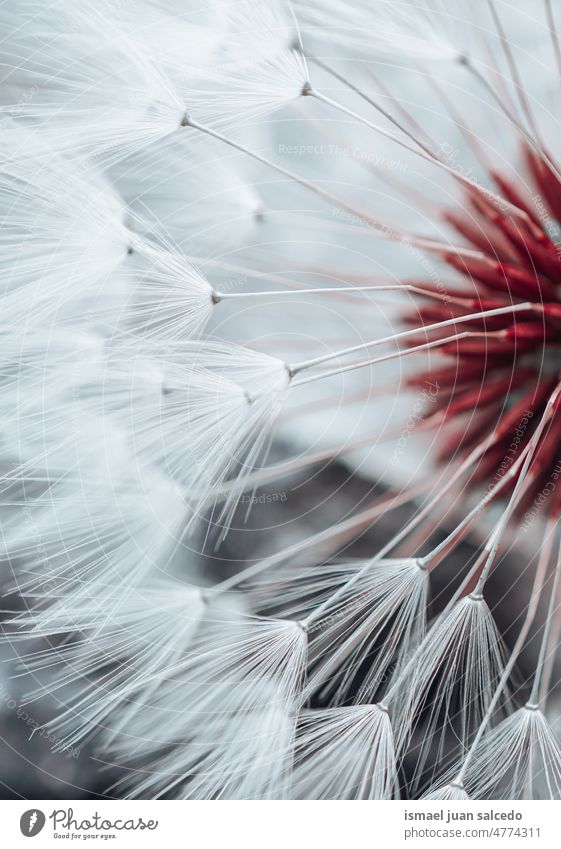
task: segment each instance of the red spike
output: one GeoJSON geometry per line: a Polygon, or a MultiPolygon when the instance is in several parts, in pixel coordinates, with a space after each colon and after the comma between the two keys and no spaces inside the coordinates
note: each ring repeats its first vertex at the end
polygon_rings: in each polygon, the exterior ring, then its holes
{"type": "Polygon", "coordinates": [[[505,241],[500,232],[495,235],[490,233],[488,225],[483,224],[478,227],[468,219],[465,214],[453,211],[446,211],[443,216],[444,220],[449,224],[461,235],[474,246],[484,253],[491,253],[495,254],[497,258],[506,260],[516,258],[509,244],[505,241]]]}
{"type": "Polygon", "coordinates": [[[505,196],[507,200],[519,208],[525,211],[528,216],[534,223],[537,227],[541,227],[535,211],[531,204],[520,194],[510,180],[505,177],[492,167],[489,171],[489,175],[495,183],[501,194],[505,196]]]}
{"type": "Polygon", "coordinates": [[[461,394],[445,411],[445,416],[448,418],[463,412],[483,408],[517,388],[524,382],[536,374],[536,370],[530,367],[520,369],[491,381],[487,381],[478,387],[469,390],[461,394]]]}

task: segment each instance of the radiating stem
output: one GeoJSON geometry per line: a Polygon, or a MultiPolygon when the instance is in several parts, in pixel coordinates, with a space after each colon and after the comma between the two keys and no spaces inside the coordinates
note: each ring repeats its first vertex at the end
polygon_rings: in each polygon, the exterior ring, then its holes
{"type": "Polygon", "coordinates": [[[311,547],[334,538],[356,528],[366,524],[389,510],[414,498],[431,485],[430,481],[412,490],[400,494],[389,499],[389,507],[384,503],[370,508],[335,525],[313,535],[247,567],[238,573],[205,590],[209,598],[220,595],[225,592],[258,575],[270,568],[285,561],[311,547]]]}
{"type": "MultiPolygon", "coordinates": [[[[379,508],[372,508],[360,514],[310,537],[246,568],[240,572],[205,591],[211,597],[230,590],[249,579],[286,560],[309,547],[325,540],[331,539],[360,524],[367,522],[371,515],[375,516],[379,515],[379,508]]],[[[361,573],[384,557],[412,531],[416,528],[425,517],[452,487],[462,475],[474,465],[477,461],[492,445],[497,434],[493,432],[477,446],[448,478],[438,492],[377,554],[364,568],[361,573]]],[[[359,573],[348,581],[345,587],[361,578],[359,573]]],[[[403,499],[406,501],[415,496],[409,494],[403,499]]],[[[333,597],[327,601],[332,603],[333,597]]],[[[322,608],[327,607],[325,603],[322,608]]]]}
{"type": "Polygon", "coordinates": [[[188,116],[184,117],[183,126],[191,128],[217,139],[248,156],[312,192],[323,199],[350,212],[352,215],[363,219],[376,228],[386,232],[389,238],[400,239],[401,235],[390,230],[387,226],[333,194],[319,185],[250,149],[206,125],[201,124],[188,116]]]}
{"type": "MultiPolygon", "coordinates": [[[[492,333],[464,331],[450,336],[424,343],[402,350],[348,364],[332,370],[316,373],[295,381],[291,385],[295,388],[355,370],[376,365],[396,359],[402,359],[409,356],[468,338],[479,337],[490,338],[492,333]]],[[[289,365],[289,372],[292,373],[289,365]]]]}
{"type": "Polygon", "coordinates": [[[345,355],[369,348],[376,347],[387,343],[409,338],[419,334],[444,328],[452,325],[524,311],[533,309],[533,304],[529,302],[517,304],[456,317],[443,321],[402,332],[376,340],[370,340],[340,351],[335,352],[290,366],[290,374],[295,375],[308,369],[345,355]]]}
{"type": "Polygon", "coordinates": [[[490,11],[493,18],[510,71],[512,81],[514,84],[519,102],[530,127],[538,138],[536,125],[525,92],[511,48],[493,0],[487,0],[490,11]]]}
{"type": "Polygon", "coordinates": [[[527,454],[507,507],[503,513],[493,534],[492,542],[487,560],[483,568],[477,585],[472,595],[476,597],[481,595],[498,550],[504,530],[516,506],[518,497],[536,450],[540,438],[551,417],[552,411],[561,391],[561,384],[559,384],[551,395],[548,401],[542,417],[527,446],[527,454]]]}
{"type": "MultiPolygon", "coordinates": [[[[365,571],[384,556],[396,545],[395,536],[376,556],[376,557],[351,578],[348,582],[310,614],[304,622],[307,627],[314,621],[321,617],[325,611],[331,607],[338,597],[348,590],[348,588],[358,581],[365,571]]],[[[560,384],[551,396],[541,421],[528,446],[526,445],[527,457],[517,482],[521,487],[525,474],[525,470],[529,464],[533,455],[533,450],[549,417],[548,415],[561,389],[560,384]]],[[[426,569],[428,565],[427,557],[418,560],[420,568],[426,569]]],[[[514,493],[508,506],[504,512],[501,520],[508,516],[509,509],[513,503],[514,497],[514,493]]],[[[481,583],[481,589],[484,583],[480,580],[473,595],[477,595],[481,583]]],[[[504,477],[503,479],[496,489],[503,486],[504,477]]],[[[479,504],[472,513],[479,509],[479,504]]],[[[436,548],[439,553],[440,546],[436,548]]],[[[463,528],[463,522],[459,524],[463,528]]],[[[491,554],[487,562],[490,562],[491,554]]],[[[441,492],[440,497],[444,494],[441,492]]],[[[482,501],[486,502],[486,498],[482,501]]]]}
{"type": "Polygon", "coordinates": [[[549,156],[541,144],[539,144],[510,111],[486,78],[467,58],[464,63],[466,68],[492,98],[495,103],[499,106],[501,112],[516,129],[540,159],[546,163],[557,178],[561,181],[561,172],[557,166],[549,156]]]}
{"type": "MultiPolygon", "coordinates": [[[[506,474],[496,487],[483,498],[448,536],[444,542],[436,547],[430,554],[420,558],[416,558],[420,569],[427,570],[432,562],[440,553],[442,549],[454,542],[458,542],[462,532],[469,524],[505,486],[508,481],[506,474]]],[[[356,581],[382,557],[391,549],[386,545],[373,559],[341,588],[310,614],[305,621],[306,627],[321,618],[324,612],[331,607],[338,597],[348,590],[356,581]]],[[[396,537],[391,543],[391,548],[395,547],[396,537]]],[[[443,491],[438,495],[438,500],[442,499],[443,491]]]]}
{"type": "Polygon", "coordinates": [[[561,51],[558,34],[553,13],[552,4],[551,0],[545,0],[546,12],[550,35],[553,47],[559,75],[561,76],[561,51]]]}
{"type": "Polygon", "coordinates": [[[309,95],[373,130],[420,158],[433,164],[445,171],[461,183],[483,194],[501,209],[508,209],[514,216],[524,220],[527,225],[530,221],[527,213],[506,199],[487,188],[484,187],[453,166],[441,159],[425,145],[415,140],[420,149],[415,148],[405,142],[397,136],[365,118],[358,113],[318,91],[311,86],[304,92],[309,95]]]}
{"type": "Polygon", "coordinates": [[[236,479],[221,485],[217,495],[217,500],[231,492],[245,491],[259,487],[272,480],[278,480],[310,466],[333,460],[342,455],[371,446],[374,439],[376,439],[376,444],[396,439],[403,431],[403,423],[391,431],[378,436],[372,434],[352,441],[347,441],[339,445],[328,448],[271,466],[267,466],[252,473],[243,479],[243,490],[240,490],[239,484],[236,479]]]}
{"type": "MultiPolygon", "coordinates": [[[[408,244],[427,250],[443,253],[473,256],[484,259],[484,255],[479,252],[457,246],[448,245],[432,240],[414,236],[395,229],[391,226],[375,218],[369,213],[359,209],[315,183],[259,154],[208,126],[199,123],[186,115],[183,120],[182,126],[191,128],[217,139],[250,157],[299,185],[304,187],[318,196],[332,204],[350,213],[353,217],[365,223],[381,236],[390,241],[397,241],[408,244]]],[[[527,213],[523,212],[509,202],[485,190],[484,194],[504,208],[508,208],[519,217],[524,219],[526,224],[531,225],[527,213]]],[[[483,188],[474,182],[472,187],[483,193],[483,188]]],[[[468,178],[462,176],[463,182],[469,182],[468,178]]]]}
{"type": "Polygon", "coordinates": [[[428,554],[418,560],[424,567],[428,568],[432,562],[436,560],[441,553],[453,542],[472,521],[497,495],[518,473],[519,468],[528,452],[530,447],[527,445],[523,452],[517,460],[495,486],[487,492],[485,496],[466,515],[459,525],[451,531],[449,535],[428,554]]]}
{"type": "Polygon", "coordinates": [[[316,57],[308,54],[307,58],[324,70],[352,91],[382,115],[393,125],[402,132],[428,156],[431,161],[442,161],[434,151],[430,147],[417,137],[403,124],[399,121],[363,90],[356,85],[347,77],[328,65],[324,62],[316,57]]]}

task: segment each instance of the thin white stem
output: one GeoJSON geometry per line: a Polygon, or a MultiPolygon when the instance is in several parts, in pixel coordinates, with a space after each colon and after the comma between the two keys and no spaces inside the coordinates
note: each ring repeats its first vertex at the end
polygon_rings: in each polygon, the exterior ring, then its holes
{"type": "Polygon", "coordinates": [[[401,332],[393,335],[374,340],[370,340],[340,351],[335,352],[295,364],[290,366],[290,372],[293,376],[305,370],[345,355],[369,348],[377,347],[384,344],[398,341],[412,337],[418,334],[441,329],[452,325],[524,311],[532,310],[534,306],[530,301],[494,309],[482,311],[462,316],[455,317],[447,320],[401,332]]]}
{"type": "MultiPolygon", "coordinates": [[[[358,581],[364,572],[384,556],[396,545],[395,537],[375,557],[332,596],[325,601],[315,610],[308,616],[304,623],[307,627],[313,621],[319,618],[333,603],[344,592],[357,581],[358,581]]],[[[533,455],[533,448],[537,442],[549,417],[549,413],[561,389],[561,383],[550,397],[540,424],[537,429],[525,450],[529,453],[525,461],[529,461],[533,455]]],[[[418,559],[419,567],[426,569],[427,565],[426,558],[418,559]]],[[[522,480],[519,476],[518,483],[523,484],[524,467],[520,473],[522,480]]],[[[482,451],[479,445],[477,450],[470,455],[468,459],[473,461],[473,455],[478,451],[482,451]]],[[[448,487],[445,486],[444,490],[438,495],[440,499],[448,487]]],[[[480,581],[473,595],[477,595],[480,581]]],[[[509,508],[507,507],[503,516],[507,514],[509,508]]],[[[508,506],[510,507],[512,503],[512,499],[508,506]]]]}
{"type": "MultiPolygon", "coordinates": [[[[225,262],[220,260],[192,256],[191,259],[199,265],[208,264],[229,271],[257,279],[282,283],[289,287],[293,285],[294,289],[288,288],[274,292],[252,292],[232,293],[213,290],[217,301],[239,296],[256,297],[273,294],[284,294],[293,292],[324,292],[328,294],[332,292],[352,295],[354,291],[358,293],[373,291],[403,291],[418,294],[424,297],[459,306],[465,306],[467,302],[472,300],[465,297],[455,296],[446,291],[438,292],[417,284],[406,281],[392,282],[386,282],[387,278],[380,278],[382,282],[357,283],[353,282],[353,275],[349,276],[343,272],[339,274],[319,269],[304,269],[305,272],[340,279],[347,277],[349,283],[344,287],[328,287],[313,289],[286,275],[276,274],[269,271],[257,271],[253,268],[225,262]]],[[[363,275],[361,279],[376,280],[376,275],[363,275]]]]}
{"type": "MultiPolygon", "coordinates": [[[[291,386],[295,388],[327,378],[335,376],[365,367],[373,366],[378,364],[396,359],[400,359],[447,344],[467,338],[471,338],[480,336],[488,338],[493,334],[483,332],[463,331],[463,332],[408,348],[402,351],[398,351],[352,363],[338,368],[313,374],[307,377],[292,382],[291,386]]],[[[290,373],[292,373],[291,367],[288,367],[290,373]]]]}
{"type": "MultiPolygon", "coordinates": [[[[462,786],[468,768],[478,745],[492,717],[497,704],[501,696],[524,646],[536,614],[543,589],[556,531],[558,527],[558,519],[550,519],[547,526],[544,543],[539,558],[524,621],[490,703],[463,762],[460,770],[453,783],[462,786]]],[[[556,569],[559,573],[559,560],[556,569]]]]}
{"type": "Polygon", "coordinates": [[[488,0],[488,4],[493,18],[510,71],[512,81],[514,85],[520,105],[530,127],[537,137],[539,136],[534,118],[532,114],[518,70],[514,56],[493,0],[488,0]]]}
{"type": "MultiPolygon", "coordinates": [[[[316,64],[342,83],[381,114],[412,141],[434,162],[449,170],[451,166],[447,165],[430,146],[425,143],[386,110],[381,105],[342,74],[315,57],[308,57],[316,64]]],[[[501,111],[520,133],[532,148],[549,166],[556,175],[561,179],[561,175],[555,163],[551,161],[544,149],[534,139],[507,108],[489,82],[484,76],[471,62],[468,56],[464,55],[461,59],[461,63],[484,88],[490,95],[501,111]]],[[[453,169],[455,175],[460,178],[465,176],[453,169]]],[[[550,6],[549,0],[545,0],[548,6],[550,6]]],[[[557,42],[557,54],[559,51],[559,46],[557,42]]]]}
{"type": "Polygon", "coordinates": [[[281,563],[313,546],[328,541],[360,526],[368,524],[371,520],[401,504],[406,503],[419,495],[431,485],[431,480],[390,499],[390,505],[385,501],[335,525],[309,537],[247,567],[238,573],[205,590],[205,594],[210,598],[219,595],[234,588],[245,581],[258,575],[270,568],[281,563]]]}
{"type": "Polygon", "coordinates": [[[559,591],[561,575],[561,552],[560,550],[555,569],[554,576],[545,624],[532,690],[528,702],[528,706],[538,706],[540,699],[540,692],[544,670],[547,658],[549,642],[551,635],[557,607],[559,600],[559,591]]]}
{"type": "MultiPolygon", "coordinates": [[[[411,527],[407,526],[395,537],[364,567],[333,595],[327,599],[307,617],[304,623],[307,627],[313,622],[321,618],[324,612],[331,607],[338,597],[348,590],[362,575],[391,550],[406,535],[403,531],[411,532],[411,527]]],[[[469,513],[469,521],[463,520],[449,535],[445,542],[449,545],[461,532],[474,517],[477,513],[481,511],[491,499],[486,497],[469,513]]],[[[430,562],[440,553],[441,545],[432,552],[423,558],[416,558],[420,569],[425,570],[429,568],[430,562]]],[[[499,484],[493,493],[494,496],[502,489],[506,481],[499,484]]],[[[438,498],[434,502],[440,501],[447,487],[439,493],[438,498]]]]}
{"type": "MultiPolygon", "coordinates": [[[[333,538],[368,521],[370,517],[379,515],[380,507],[375,507],[310,537],[246,568],[237,574],[223,581],[206,591],[210,595],[220,595],[273,566],[314,545],[333,538]]],[[[419,525],[426,515],[430,513],[457,481],[491,446],[497,435],[493,432],[477,446],[447,479],[437,493],[419,511],[361,571],[361,574],[374,563],[380,560],[405,538],[413,530],[419,525]]],[[[407,501],[416,496],[409,491],[403,501],[407,501]]],[[[345,586],[359,579],[360,575],[356,575],[345,586]]],[[[423,484],[421,491],[431,485],[433,481],[423,484]]]]}
{"type": "Polygon", "coordinates": [[[557,178],[561,181],[561,173],[556,165],[551,159],[541,144],[536,141],[532,136],[509,110],[487,79],[467,58],[464,62],[465,67],[472,75],[485,89],[499,107],[502,113],[518,131],[536,154],[546,163],[557,178]]]}
{"type": "Polygon", "coordinates": [[[439,158],[427,147],[414,140],[422,149],[416,149],[394,134],[365,118],[358,113],[310,87],[306,90],[306,94],[345,114],[394,142],[401,147],[424,160],[436,165],[462,183],[483,194],[501,209],[508,209],[514,216],[523,219],[526,224],[530,221],[526,212],[492,191],[483,187],[476,181],[468,177],[460,171],[439,158]]]}
{"type": "Polygon", "coordinates": [[[238,482],[234,479],[223,484],[216,494],[217,500],[231,492],[246,491],[260,486],[272,480],[277,480],[313,465],[332,460],[340,456],[372,445],[374,439],[377,445],[394,439],[403,432],[403,424],[388,433],[384,433],[380,436],[373,434],[355,440],[351,442],[347,441],[341,444],[274,465],[262,468],[243,479],[243,490],[240,490],[238,482]]]}
{"type": "Polygon", "coordinates": [[[551,417],[553,407],[561,391],[561,384],[559,384],[550,396],[542,417],[527,446],[527,454],[519,474],[512,494],[508,504],[499,521],[493,534],[488,557],[482,571],[476,587],[473,593],[474,597],[481,595],[498,551],[505,528],[517,504],[518,498],[528,472],[538,444],[543,432],[551,417]]]}
{"type": "Polygon", "coordinates": [[[440,300],[445,300],[446,296],[442,294],[432,293],[419,287],[408,284],[389,284],[373,286],[357,286],[353,285],[338,287],[327,287],[290,289],[269,291],[260,291],[228,293],[217,291],[213,292],[213,299],[215,303],[225,300],[234,300],[246,298],[259,298],[287,296],[320,295],[335,293],[344,293],[349,295],[367,293],[379,292],[410,291],[440,300]]]}
{"type": "Polygon", "coordinates": [[[538,700],[540,705],[543,709],[550,691],[550,684],[555,660],[559,647],[559,634],[561,630],[561,593],[558,589],[557,600],[557,606],[554,614],[552,626],[548,642],[548,646],[544,663],[538,700]]]}
{"type": "Polygon", "coordinates": [[[334,195],[317,184],[250,149],[210,127],[199,123],[188,116],[184,117],[183,126],[191,128],[216,139],[250,157],[283,176],[300,185],[327,201],[348,211],[354,216],[361,218],[377,229],[381,230],[390,239],[398,240],[402,238],[402,234],[392,230],[381,222],[334,195]]]}
{"type": "MultiPolygon", "coordinates": [[[[486,259],[485,255],[480,252],[458,246],[450,245],[404,233],[375,218],[369,213],[356,207],[311,181],[233,140],[214,129],[185,116],[182,125],[193,129],[217,139],[230,147],[243,153],[334,205],[350,213],[352,217],[368,225],[379,236],[390,241],[396,241],[411,245],[426,250],[449,254],[454,253],[458,255],[486,259]]],[[[527,224],[531,224],[526,213],[522,213],[518,208],[486,190],[484,194],[494,200],[504,208],[512,208],[518,216],[523,218],[527,224]]],[[[483,188],[474,182],[474,187],[483,192],[483,188]]]]}
{"type": "Polygon", "coordinates": [[[356,94],[365,102],[371,106],[388,120],[394,126],[398,129],[424,152],[432,161],[436,160],[441,161],[435,152],[430,147],[417,137],[403,124],[399,121],[385,109],[375,100],[351,81],[347,77],[314,56],[308,55],[308,58],[315,64],[320,67],[356,94]]]}
{"type": "Polygon", "coordinates": [[[518,470],[529,450],[527,445],[517,460],[495,486],[487,492],[485,496],[468,513],[456,528],[451,531],[449,535],[428,554],[420,559],[420,563],[427,568],[462,532],[473,520],[502,490],[517,474],[518,470]]]}
{"type": "Polygon", "coordinates": [[[554,18],[551,0],[545,0],[546,12],[549,30],[559,75],[561,76],[561,51],[557,29],[554,18]]]}

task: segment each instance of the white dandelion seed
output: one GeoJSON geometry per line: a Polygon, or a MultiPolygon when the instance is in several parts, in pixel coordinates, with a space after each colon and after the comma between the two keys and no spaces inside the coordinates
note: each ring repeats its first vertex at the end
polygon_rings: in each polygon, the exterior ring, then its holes
{"type": "Polygon", "coordinates": [[[433,626],[407,665],[407,675],[403,675],[400,686],[391,702],[399,749],[403,750],[409,745],[413,731],[426,713],[426,723],[418,754],[419,763],[423,763],[427,756],[427,749],[433,742],[433,737],[449,724],[453,724],[458,739],[464,746],[480,724],[494,693],[505,663],[506,653],[504,645],[488,606],[482,597],[469,596],[464,598],[433,626]]]}
{"type": "MultiPolygon", "coordinates": [[[[527,705],[506,718],[486,735],[482,737],[462,775],[462,786],[470,798],[513,799],[561,799],[561,747],[547,719],[539,709],[527,705]]],[[[458,772],[457,766],[448,772],[449,780],[453,781],[452,772],[458,772]]],[[[434,794],[444,792],[437,789],[425,798],[436,798],[434,794]]]]}
{"type": "Polygon", "coordinates": [[[429,800],[458,801],[469,800],[470,797],[463,787],[452,783],[445,785],[441,788],[436,789],[426,794],[423,798],[429,800]]]}
{"type": "Polygon", "coordinates": [[[528,705],[507,720],[488,737],[476,754],[465,783],[470,787],[472,781],[474,798],[491,793],[494,799],[500,792],[503,798],[561,799],[561,746],[548,721],[541,711],[528,705]],[[489,788],[489,780],[493,788],[489,788]]]}
{"type": "MultiPolygon", "coordinates": [[[[263,694],[255,707],[247,708],[248,697],[242,710],[222,712],[211,707],[203,714],[187,709],[171,710],[161,698],[155,706],[137,714],[110,746],[118,763],[126,758],[129,774],[116,785],[125,789],[127,798],[137,797],[195,799],[287,799],[290,793],[289,779],[294,733],[294,716],[283,705],[273,683],[261,684],[256,682],[237,688],[235,700],[229,702],[234,708],[244,689],[263,694]],[[154,737],[155,725],[158,729],[156,744],[154,737]]],[[[164,685],[165,696],[181,694],[181,702],[190,692],[188,682],[178,683],[172,691],[164,685]]]]}
{"type": "Polygon", "coordinates": [[[428,584],[428,574],[415,560],[383,559],[299,568],[282,568],[263,574],[250,595],[254,604],[272,608],[279,614],[302,620],[308,630],[309,642],[307,689],[311,692],[318,691],[322,698],[336,704],[344,701],[357,680],[361,680],[357,702],[369,702],[385,682],[388,668],[393,661],[400,666],[421,641],[425,633],[428,584]]]}
{"type": "MultiPolygon", "coordinates": [[[[201,341],[154,348],[149,357],[144,347],[118,346],[109,354],[106,368],[100,380],[74,387],[73,392],[99,415],[108,415],[130,434],[131,448],[144,464],[154,464],[176,481],[191,504],[194,518],[214,502],[213,494],[229,476],[237,477],[242,487],[244,478],[265,458],[270,437],[270,430],[281,407],[289,385],[289,376],[284,362],[247,349],[217,342],[201,341]]],[[[222,503],[220,515],[227,516],[236,502],[235,488],[222,503]]]]}
{"type": "Polygon", "coordinates": [[[292,782],[292,794],[300,799],[326,799],[345,800],[390,799],[398,796],[398,786],[392,728],[387,712],[377,705],[364,704],[320,710],[305,710],[300,715],[295,745],[295,764],[292,782]]]}
{"type": "Polygon", "coordinates": [[[531,694],[524,707],[505,719],[493,731],[488,729],[501,696],[528,636],[545,583],[545,577],[553,549],[558,540],[557,518],[553,512],[546,527],[546,537],[536,570],[532,592],[523,623],[505,669],[479,728],[465,756],[441,777],[426,798],[436,798],[450,787],[461,789],[473,798],[559,798],[561,793],[561,747],[540,706],[547,699],[547,655],[553,630],[553,614],[558,604],[558,593],[561,582],[561,560],[558,556],[554,571],[549,604],[531,694]]]}
{"type": "Polygon", "coordinates": [[[299,97],[307,80],[305,61],[299,51],[288,49],[271,55],[247,68],[227,60],[211,62],[205,71],[212,85],[206,87],[199,79],[200,69],[188,60],[188,42],[197,38],[196,30],[188,31],[182,84],[178,85],[177,78],[157,49],[148,50],[145,34],[108,2],[93,4],[87,0],[47,10],[34,0],[27,0],[26,9],[15,12],[2,6],[0,18],[8,47],[5,59],[12,67],[8,91],[13,93],[1,110],[6,115],[13,115],[17,120],[37,127],[52,146],[76,155],[96,155],[108,163],[113,163],[175,132],[186,123],[186,114],[192,112],[203,121],[238,123],[242,120],[272,111],[299,97]],[[31,89],[36,94],[26,99],[22,94],[31,89]],[[185,78],[192,79],[191,85],[185,85],[185,78]]]}
{"type": "Polygon", "coordinates": [[[55,149],[64,150],[74,156],[102,155],[106,161],[112,161],[166,136],[179,126],[185,107],[172,81],[148,59],[143,40],[136,40],[130,28],[121,25],[112,5],[106,2],[92,3],[86,0],[46,7],[35,0],[22,0],[18,9],[4,3],[0,11],[0,26],[4,34],[3,57],[10,70],[6,76],[8,99],[4,99],[1,112],[33,127],[40,128],[43,139],[55,149]]]}
{"type": "MultiPolygon", "coordinates": [[[[60,646],[54,645],[25,657],[26,668],[36,674],[42,669],[53,670],[48,686],[48,693],[64,692],[72,680],[78,683],[75,693],[66,699],[64,707],[50,725],[60,735],[58,748],[70,747],[92,733],[102,734],[106,742],[129,726],[137,713],[149,707],[156,691],[165,683],[166,675],[182,658],[203,617],[206,607],[200,588],[161,577],[152,578],[148,575],[147,580],[129,581],[115,594],[110,581],[101,587],[93,581],[62,594],[52,593],[51,602],[45,609],[18,616],[13,623],[19,637],[40,637],[49,641],[60,634],[74,634],[75,639],[60,646]]],[[[45,696],[45,688],[39,687],[26,696],[29,701],[45,696]]]]}
{"type": "MultiPolygon", "coordinates": [[[[60,709],[52,725],[60,749],[96,735],[104,758],[127,771],[116,787],[131,796],[204,799],[396,798],[398,775],[412,796],[430,773],[429,799],[559,797],[561,756],[544,711],[557,643],[558,567],[530,699],[519,710],[508,683],[543,593],[552,547],[543,537],[526,618],[509,659],[483,593],[506,538],[558,455],[556,358],[548,350],[558,336],[558,256],[550,225],[558,216],[559,170],[546,150],[496,5],[489,0],[480,33],[490,76],[468,48],[467,4],[408,1],[297,3],[314,49],[303,43],[291,7],[280,0],[211,1],[204,12],[188,0],[64,1],[46,8],[35,0],[18,0],[0,8],[1,122],[7,141],[0,156],[0,212],[5,330],[0,335],[3,561],[27,608],[13,623],[16,640],[42,639],[43,643],[23,664],[39,685],[29,696],[51,695],[60,709]],[[449,473],[375,500],[364,509],[203,589],[193,575],[196,520],[203,513],[224,537],[240,492],[275,476],[278,470],[263,467],[282,405],[306,385],[361,369],[376,379],[375,365],[431,353],[427,374],[445,383],[418,430],[438,436],[454,416],[462,416],[449,473]],[[202,337],[211,320],[246,297],[271,305],[275,332],[287,329],[277,300],[350,292],[349,285],[306,289],[299,278],[288,291],[267,291],[283,276],[270,243],[256,251],[261,267],[240,272],[265,283],[266,292],[214,288],[213,269],[244,268],[223,253],[253,245],[265,210],[249,183],[252,160],[328,202],[325,213],[351,215],[361,228],[338,219],[322,233],[360,232],[427,252],[460,272],[469,295],[454,280],[394,286],[424,299],[411,330],[331,342],[312,308],[304,330],[326,348],[284,360],[202,337]],[[258,121],[303,97],[316,99],[329,114],[385,138],[453,180],[465,192],[462,216],[428,200],[417,211],[453,224],[463,243],[412,234],[337,194],[267,158],[245,141],[258,121]],[[518,187],[486,167],[500,194],[487,190],[430,139],[431,129],[386,89],[381,103],[361,86],[362,67],[341,71],[324,58],[331,44],[356,57],[415,64],[438,92],[427,63],[445,60],[452,75],[476,84],[523,147],[527,175],[518,187]],[[472,478],[505,448],[505,439],[524,409],[530,422],[508,471],[469,506],[428,556],[419,552],[472,478]],[[477,561],[426,633],[429,576],[473,529],[482,533],[477,561]],[[398,505],[411,503],[431,488],[431,494],[404,526],[371,557],[356,562],[330,560],[338,546],[398,505]],[[345,87],[341,102],[309,80],[308,63],[345,87]],[[497,382],[486,376],[510,349],[525,356],[524,368],[504,366],[497,382]],[[297,557],[323,545],[315,565],[302,567],[297,557]],[[452,368],[432,366],[432,356],[456,357],[452,368]],[[493,513],[492,505],[512,487],[509,503],[493,513]],[[368,118],[368,108],[383,116],[380,125],[368,118]]],[[[484,166],[494,151],[442,91],[442,103],[484,166]]],[[[385,181],[419,205],[415,174],[385,181]]],[[[552,5],[544,4],[556,65],[561,59],[552,5]]],[[[319,450],[289,463],[293,472],[330,456],[319,450]]],[[[546,526],[558,522],[559,494],[552,496],[546,526]]],[[[378,384],[366,403],[388,391],[378,384]]],[[[331,267],[329,281],[346,276],[331,267]]]]}
{"type": "Polygon", "coordinates": [[[297,21],[288,3],[283,0],[240,0],[228,7],[228,30],[216,62],[207,65],[208,80],[197,85],[192,92],[188,109],[196,120],[214,125],[251,120],[269,114],[298,99],[309,80],[307,65],[302,49],[297,21]]]}
{"type": "Polygon", "coordinates": [[[135,241],[135,250],[120,270],[117,282],[121,281],[124,303],[120,311],[99,308],[100,318],[116,339],[138,334],[157,343],[180,342],[199,337],[204,330],[218,301],[218,297],[210,283],[185,256],[170,247],[152,245],[135,241]]]}
{"type": "MultiPolygon", "coordinates": [[[[164,700],[158,738],[161,742],[162,753],[154,758],[152,770],[136,784],[132,796],[147,791],[157,799],[164,795],[182,798],[286,798],[296,717],[296,702],[301,693],[306,647],[306,635],[295,622],[250,617],[215,608],[213,603],[183,659],[167,671],[168,684],[163,683],[164,700]],[[177,694],[184,709],[178,712],[169,709],[169,705],[177,702],[177,694]]],[[[133,721],[134,734],[145,733],[157,750],[159,745],[153,741],[153,721],[146,727],[144,718],[139,712],[140,730],[133,721]]]]}

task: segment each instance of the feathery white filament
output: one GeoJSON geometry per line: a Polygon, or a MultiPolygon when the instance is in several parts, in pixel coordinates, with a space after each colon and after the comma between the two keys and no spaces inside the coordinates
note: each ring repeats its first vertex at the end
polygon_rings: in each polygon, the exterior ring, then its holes
{"type": "Polygon", "coordinates": [[[303,620],[308,632],[309,644],[307,692],[319,691],[324,701],[329,696],[332,703],[342,703],[347,697],[368,656],[368,668],[362,678],[357,701],[371,701],[377,691],[386,681],[386,674],[392,660],[400,667],[405,659],[419,644],[425,633],[428,574],[413,560],[364,561],[300,568],[287,567],[262,576],[255,589],[254,603],[261,604],[291,617],[303,620]]]}
{"type": "Polygon", "coordinates": [[[172,82],[148,57],[143,41],[135,39],[130,29],[120,22],[113,5],[105,0],[78,0],[74,2],[47,6],[39,0],[25,0],[17,10],[5,3],[0,9],[0,28],[4,35],[4,61],[10,64],[8,99],[3,101],[0,114],[13,116],[23,123],[40,128],[42,137],[55,149],[64,150],[73,155],[100,155],[107,161],[114,161],[171,133],[179,126],[186,105],[172,82]]]}
{"type": "Polygon", "coordinates": [[[348,707],[303,711],[299,719],[295,747],[295,762],[292,792],[295,797],[301,799],[368,800],[394,798],[398,793],[398,787],[392,729],[387,712],[376,705],[365,704],[348,707]]]}
{"type": "Polygon", "coordinates": [[[392,59],[396,56],[423,61],[458,61],[463,54],[466,24],[460,14],[466,10],[453,0],[448,3],[436,0],[428,4],[422,0],[379,0],[375,3],[363,0],[296,0],[296,7],[302,19],[304,31],[310,30],[310,34],[346,47],[351,45],[362,53],[373,54],[392,59]]]}
{"type": "Polygon", "coordinates": [[[489,608],[483,599],[469,596],[459,601],[447,614],[438,619],[401,673],[396,689],[389,697],[397,731],[398,746],[400,751],[408,745],[414,730],[423,718],[426,723],[418,755],[419,763],[423,764],[434,735],[442,734],[448,725],[452,726],[461,744],[465,745],[480,723],[493,696],[505,662],[505,649],[489,608]]]}
{"type": "Polygon", "coordinates": [[[2,273],[2,313],[8,326],[37,324],[46,327],[83,315],[87,304],[101,294],[106,301],[111,301],[110,274],[125,261],[130,241],[125,224],[126,208],[108,181],[92,166],[86,173],[49,149],[35,132],[21,130],[11,122],[3,132],[3,144],[0,156],[0,269],[2,273]]]}
{"type": "MultiPolygon", "coordinates": [[[[539,709],[524,707],[509,716],[482,738],[463,776],[463,785],[470,798],[513,799],[561,799],[561,747],[546,718],[539,709]]],[[[449,770],[450,781],[454,770],[449,770]]]]}

